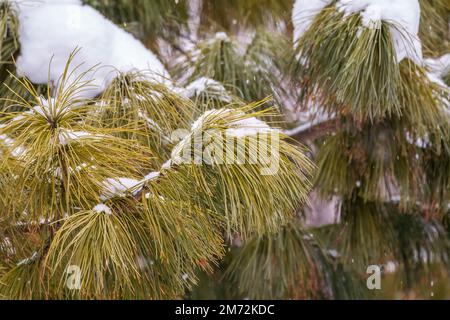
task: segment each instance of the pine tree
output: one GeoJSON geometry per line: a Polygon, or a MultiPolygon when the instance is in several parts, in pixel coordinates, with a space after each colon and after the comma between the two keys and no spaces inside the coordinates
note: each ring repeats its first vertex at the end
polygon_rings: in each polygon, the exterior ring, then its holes
{"type": "Polygon", "coordinates": [[[399,295],[404,298],[429,297],[449,288],[450,220],[449,31],[448,26],[449,9],[445,0],[324,0],[194,1],[78,0],[22,2],[9,0],[0,3],[0,99],[0,297],[12,299],[176,299],[180,298],[329,299],[352,299],[399,295]],[[366,288],[367,268],[373,264],[382,268],[383,286],[381,293],[366,288]],[[70,12],[62,27],[75,38],[61,40],[51,27],[57,12],[70,12]],[[46,17],[50,33],[39,34],[40,25],[27,29],[32,23],[22,17],[46,17]],[[277,169],[268,171],[267,154],[276,155],[277,169]],[[222,161],[229,155],[255,160],[231,163],[222,161]]]}

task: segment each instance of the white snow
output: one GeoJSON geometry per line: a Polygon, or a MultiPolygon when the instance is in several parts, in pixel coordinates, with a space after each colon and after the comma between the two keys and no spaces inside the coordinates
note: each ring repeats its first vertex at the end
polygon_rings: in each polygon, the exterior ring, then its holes
{"type": "Polygon", "coordinates": [[[310,27],[318,13],[324,8],[331,3],[331,0],[296,0],[293,8],[292,19],[294,27],[294,45],[310,27]]]}
{"type": "Polygon", "coordinates": [[[340,257],[340,255],[337,250],[333,249],[329,249],[331,250],[328,250],[328,252],[331,257],[336,259],[340,257]]]}
{"type": "Polygon", "coordinates": [[[162,165],[161,170],[169,170],[171,168],[172,164],[172,160],[170,159],[168,160],[162,165]]]}
{"type": "Polygon", "coordinates": [[[170,138],[166,135],[164,130],[162,129],[156,121],[149,117],[148,117],[146,113],[142,111],[138,111],[138,116],[146,122],[148,128],[157,132],[160,134],[161,134],[162,142],[164,146],[169,144],[170,142],[170,138]]]}
{"type": "Polygon", "coordinates": [[[338,9],[346,16],[359,12],[362,18],[362,23],[365,28],[373,28],[379,26],[380,20],[391,24],[391,32],[396,52],[398,64],[407,57],[420,66],[423,65],[422,46],[421,42],[418,36],[420,21],[420,5],[418,0],[340,0],[337,4],[338,9]]]}
{"type": "Polygon", "coordinates": [[[384,271],[389,274],[396,272],[397,268],[397,263],[396,263],[393,261],[389,261],[384,264],[384,271]]]}
{"type": "Polygon", "coordinates": [[[14,145],[15,141],[6,135],[5,134],[1,134],[0,136],[0,140],[2,144],[6,147],[10,149],[11,154],[13,157],[18,159],[26,154],[26,148],[22,146],[18,146],[14,147],[14,145]]]}
{"type": "Polygon", "coordinates": [[[143,256],[138,256],[137,258],[137,262],[140,269],[143,270],[155,264],[154,260],[147,258],[143,256]]]}
{"type": "Polygon", "coordinates": [[[16,0],[12,2],[14,3],[13,4],[20,8],[24,10],[30,10],[36,7],[40,6],[44,4],[60,5],[61,4],[73,4],[82,5],[82,0],[16,0]]]}
{"type": "Polygon", "coordinates": [[[126,196],[129,191],[140,183],[138,180],[122,177],[120,178],[110,178],[106,179],[103,183],[103,189],[101,197],[100,197],[102,201],[115,197],[122,197],[126,196]]]}
{"type": "Polygon", "coordinates": [[[139,117],[145,120],[147,124],[150,129],[158,131],[162,131],[161,127],[152,119],[145,114],[141,111],[139,111],[138,114],[139,117]]]}
{"type": "Polygon", "coordinates": [[[30,114],[33,113],[38,114],[44,117],[46,117],[47,114],[48,116],[51,112],[48,104],[46,103],[47,104],[43,104],[43,106],[36,106],[31,109],[32,110],[26,111],[30,114]]]}
{"type": "Polygon", "coordinates": [[[92,134],[88,132],[80,131],[71,131],[63,130],[59,135],[59,143],[64,146],[68,144],[69,142],[73,140],[77,140],[92,136],[92,134]]]}
{"type": "Polygon", "coordinates": [[[61,131],[59,135],[59,140],[60,144],[64,146],[70,143],[70,142],[85,139],[101,139],[105,137],[100,135],[95,135],[91,133],[82,131],[61,130],[61,131]]]}
{"type": "MultiPolygon", "coordinates": [[[[40,105],[36,106],[29,110],[24,112],[26,114],[35,114],[39,115],[43,117],[46,117],[51,115],[51,111],[48,104],[46,103],[41,106],[40,105]]],[[[25,118],[23,115],[19,115],[12,120],[14,121],[21,120],[25,118]]]]}
{"type": "Polygon", "coordinates": [[[450,52],[436,59],[429,58],[425,60],[425,64],[427,68],[428,72],[427,73],[428,77],[431,81],[436,83],[443,87],[447,87],[442,78],[447,75],[450,71],[450,52]]]}
{"type": "Polygon", "coordinates": [[[39,115],[45,118],[51,118],[54,113],[64,112],[70,109],[70,106],[65,105],[63,106],[57,103],[56,99],[52,98],[48,99],[42,96],[39,99],[40,104],[32,108],[13,118],[12,121],[19,121],[24,119],[26,115],[32,115],[34,114],[39,115]]]}
{"type": "Polygon", "coordinates": [[[158,199],[162,201],[165,201],[165,197],[164,197],[160,195],[157,198],[154,194],[150,193],[147,193],[144,195],[145,199],[158,199]]]}
{"type": "Polygon", "coordinates": [[[294,128],[287,130],[283,130],[283,133],[288,136],[293,136],[298,135],[309,130],[315,126],[333,119],[337,116],[331,113],[326,112],[323,108],[318,105],[314,103],[309,103],[307,110],[298,112],[297,111],[295,116],[298,118],[298,125],[294,128]]]}
{"type": "Polygon", "coordinates": [[[309,228],[313,227],[315,228],[330,225],[336,224],[341,222],[341,208],[342,202],[339,196],[333,196],[329,199],[323,198],[314,190],[309,196],[308,202],[305,208],[305,226],[309,228]]]}
{"type": "Polygon", "coordinates": [[[222,108],[224,109],[212,109],[207,111],[202,115],[193,123],[192,127],[192,131],[201,130],[205,122],[216,118],[219,119],[229,115],[234,114],[236,118],[242,117],[242,119],[232,121],[226,124],[227,128],[226,131],[226,135],[239,138],[240,137],[253,136],[253,135],[269,133],[273,132],[277,132],[278,130],[272,128],[266,123],[254,117],[249,117],[245,118],[245,113],[239,110],[228,109],[222,108]]]}
{"type": "Polygon", "coordinates": [[[97,213],[104,213],[108,215],[111,215],[112,213],[112,211],[107,205],[103,204],[98,204],[91,210],[97,213]]]}
{"type": "Polygon", "coordinates": [[[231,40],[230,39],[226,33],[224,32],[217,32],[214,37],[214,40],[218,41],[222,41],[226,42],[231,40]]]}
{"type": "Polygon", "coordinates": [[[214,116],[214,115],[219,113],[227,109],[222,109],[218,110],[216,109],[212,109],[205,112],[198,118],[194,122],[191,127],[191,129],[192,131],[201,130],[203,126],[206,119],[210,116],[214,116]]]}
{"type": "Polygon", "coordinates": [[[207,132],[215,129],[209,127],[208,124],[222,120],[222,124],[226,137],[243,138],[250,136],[255,136],[259,134],[279,133],[279,130],[271,128],[268,124],[254,117],[248,117],[243,111],[223,108],[221,109],[212,109],[205,112],[191,125],[191,133],[186,135],[179,143],[174,146],[171,153],[171,157],[161,168],[161,170],[169,170],[173,164],[178,164],[183,163],[186,150],[190,155],[192,136],[200,136],[203,131],[207,132]],[[238,118],[235,120],[230,120],[227,124],[224,120],[228,117],[232,118],[238,118]]]}
{"type": "Polygon", "coordinates": [[[160,174],[160,172],[152,172],[148,174],[144,177],[145,182],[146,181],[149,181],[154,180],[158,178],[159,178],[160,174]]]}
{"type": "Polygon", "coordinates": [[[428,147],[431,144],[428,136],[426,135],[422,137],[416,137],[414,140],[413,135],[409,132],[405,132],[405,137],[408,142],[409,143],[416,146],[416,147],[424,149],[428,147]]]}
{"type": "Polygon", "coordinates": [[[1,240],[0,241],[0,248],[8,255],[14,255],[16,254],[16,250],[13,245],[9,237],[5,237],[1,240]]]}
{"type": "Polygon", "coordinates": [[[75,71],[71,80],[101,63],[101,67],[85,76],[84,81],[91,80],[94,87],[79,93],[80,98],[92,98],[104,90],[116,76],[118,71],[123,72],[143,71],[147,79],[153,81],[164,82],[168,81],[168,74],[164,67],[154,54],[130,34],[126,32],[107,19],[90,6],[84,5],[78,0],[67,0],[63,1],[51,0],[39,1],[23,1],[17,2],[18,16],[20,22],[19,39],[21,46],[21,53],[17,60],[17,75],[28,77],[33,83],[44,84],[48,82],[48,74],[53,85],[57,85],[70,54],[77,48],[81,49],[75,57],[70,71],[75,71]],[[48,69],[51,61],[50,75],[48,69]]]}
{"type": "Polygon", "coordinates": [[[229,128],[226,131],[226,135],[239,138],[239,137],[254,136],[252,135],[271,133],[276,131],[276,129],[271,128],[267,123],[258,119],[254,117],[250,117],[240,120],[234,121],[228,124],[229,128]]]}
{"type": "Polygon", "coordinates": [[[28,258],[24,259],[17,263],[17,266],[27,265],[35,261],[39,256],[38,252],[34,251],[36,252],[31,253],[33,254],[28,258]]]}
{"type": "Polygon", "coordinates": [[[227,91],[222,84],[217,81],[210,78],[204,77],[200,77],[186,86],[186,97],[191,98],[197,96],[204,92],[209,92],[215,95],[221,100],[225,102],[231,102],[231,99],[227,91]]]}
{"type": "MultiPolygon", "coordinates": [[[[418,35],[420,20],[420,5],[418,0],[338,0],[337,5],[338,10],[343,11],[345,17],[355,13],[361,13],[363,27],[372,28],[380,26],[380,22],[384,21],[392,24],[391,31],[396,52],[397,60],[399,63],[407,57],[419,65],[423,65],[422,45],[418,35]]],[[[331,3],[331,0],[296,0],[294,5],[292,18],[294,27],[294,42],[295,44],[310,27],[318,13],[331,3]]]]}

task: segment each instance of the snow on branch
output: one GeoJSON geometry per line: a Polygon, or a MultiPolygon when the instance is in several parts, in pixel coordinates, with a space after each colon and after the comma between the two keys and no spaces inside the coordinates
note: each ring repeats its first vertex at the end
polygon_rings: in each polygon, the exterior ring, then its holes
{"type": "Polygon", "coordinates": [[[407,57],[419,65],[423,65],[422,45],[418,36],[420,21],[420,5],[418,0],[398,0],[394,1],[390,0],[340,0],[338,4],[339,10],[343,12],[345,16],[360,12],[363,26],[369,28],[379,25],[379,22],[384,21],[391,24],[391,31],[398,61],[399,63],[407,57]]]}
{"type": "Polygon", "coordinates": [[[444,83],[443,79],[450,71],[450,53],[435,59],[431,58],[425,59],[425,63],[428,70],[427,75],[431,81],[436,83],[445,88],[448,86],[444,83]]]}
{"type": "Polygon", "coordinates": [[[80,98],[91,98],[96,96],[107,87],[119,72],[125,73],[137,70],[144,73],[148,81],[169,82],[169,75],[165,68],[155,55],[138,40],[107,19],[97,11],[88,5],[84,5],[78,0],[53,1],[47,0],[34,2],[26,1],[15,2],[20,23],[19,38],[21,48],[20,55],[17,60],[17,75],[28,77],[35,84],[47,84],[49,80],[56,86],[59,82],[68,58],[75,49],[80,48],[79,53],[75,56],[70,79],[74,79],[96,66],[102,66],[85,75],[83,81],[91,81],[92,87],[80,93],[80,98]]]}
{"type": "MultiPolygon", "coordinates": [[[[336,6],[339,11],[344,13],[344,18],[359,12],[362,19],[362,25],[367,28],[375,28],[379,26],[382,21],[389,23],[398,63],[407,57],[419,65],[423,65],[422,45],[418,36],[420,20],[420,5],[418,0],[338,0],[336,6]]],[[[331,3],[331,0],[296,0],[293,11],[294,37],[295,44],[311,26],[315,18],[325,7],[331,3]]]]}
{"type": "Polygon", "coordinates": [[[331,0],[296,0],[294,5],[292,17],[293,22],[294,26],[294,43],[296,43],[311,26],[317,14],[324,8],[331,3],[331,0]]]}

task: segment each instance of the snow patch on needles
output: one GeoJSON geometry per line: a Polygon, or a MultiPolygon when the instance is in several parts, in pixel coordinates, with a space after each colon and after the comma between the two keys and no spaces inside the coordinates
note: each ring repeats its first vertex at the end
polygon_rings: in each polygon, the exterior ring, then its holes
{"type": "MultiPolygon", "coordinates": [[[[15,141],[6,135],[2,134],[0,136],[0,144],[2,144],[6,147],[10,149],[11,154],[13,157],[18,159],[25,155],[27,151],[25,147],[21,146],[14,147],[14,145],[15,141]]],[[[0,150],[0,155],[2,155],[1,152],[0,150]]]]}
{"type": "Polygon", "coordinates": [[[404,59],[409,58],[418,65],[423,65],[422,45],[418,36],[420,21],[420,5],[418,0],[339,0],[337,4],[338,10],[344,13],[345,17],[359,12],[361,16],[363,26],[367,28],[373,28],[379,26],[382,20],[391,24],[391,32],[397,57],[398,64],[404,59]]]}
{"type": "Polygon", "coordinates": [[[168,160],[161,166],[161,170],[169,170],[171,168],[172,164],[172,160],[170,159],[168,160]]]}
{"type": "Polygon", "coordinates": [[[186,94],[188,98],[191,98],[200,95],[201,93],[208,92],[212,93],[224,102],[231,102],[231,98],[230,98],[228,93],[222,84],[215,80],[205,77],[200,77],[186,86],[186,94]]]}
{"type": "Polygon", "coordinates": [[[230,41],[230,39],[226,33],[224,32],[217,32],[214,37],[215,40],[217,41],[221,41],[225,42],[230,41]]]}
{"type": "Polygon", "coordinates": [[[239,138],[242,137],[253,136],[259,134],[263,134],[270,133],[276,131],[276,130],[272,128],[265,122],[258,119],[254,117],[243,119],[235,121],[229,123],[229,127],[226,131],[226,135],[239,138]]]}
{"type": "Polygon", "coordinates": [[[103,204],[98,204],[91,210],[97,213],[104,213],[108,215],[111,215],[112,213],[112,211],[107,205],[103,204]]]}
{"type": "Polygon", "coordinates": [[[60,144],[64,146],[69,144],[70,142],[79,140],[84,139],[100,139],[104,136],[99,135],[95,135],[91,133],[82,131],[63,130],[59,135],[59,138],[60,144]]]}
{"type": "Polygon", "coordinates": [[[425,64],[428,70],[427,74],[429,79],[434,82],[445,88],[449,87],[444,83],[443,79],[450,71],[450,53],[444,55],[439,58],[433,59],[431,58],[425,59],[425,64]]]}
{"type": "Polygon", "coordinates": [[[82,5],[82,0],[36,0],[32,1],[28,0],[16,0],[12,2],[18,7],[25,10],[28,9],[32,9],[36,7],[40,6],[44,4],[60,5],[61,4],[67,5],[68,4],[73,4],[82,5]]]}
{"type": "Polygon", "coordinates": [[[145,120],[149,128],[156,131],[161,132],[163,131],[159,125],[154,120],[147,116],[144,112],[140,111],[139,110],[138,115],[139,117],[145,120]]]}
{"type": "Polygon", "coordinates": [[[171,154],[171,158],[162,165],[161,169],[162,171],[170,169],[174,164],[179,164],[183,162],[183,155],[186,148],[190,149],[193,136],[200,135],[203,131],[207,132],[209,129],[214,130],[214,128],[209,128],[208,123],[218,123],[222,119],[222,126],[227,137],[239,138],[243,138],[251,136],[257,136],[258,134],[279,133],[278,129],[271,128],[267,123],[254,117],[248,117],[243,111],[223,108],[224,109],[212,109],[205,112],[191,125],[191,133],[187,135],[177,144],[173,147],[171,154]],[[225,122],[225,121],[227,117],[234,118],[238,119],[225,122]]]}
{"type": "Polygon", "coordinates": [[[27,76],[33,83],[44,84],[48,82],[49,66],[51,61],[50,79],[55,86],[58,82],[71,53],[77,48],[82,48],[75,57],[71,70],[73,80],[97,65],[102,65],[81,79],[85,81],[91,81],[89,88],[79,93],[80,98],[91,98],[96,96],[104,90],[116,76],[118,72],[130,72],[139,71],[144,73],[146,80],[160,82],[167,82],[169,76],[163,65],[153,53],[146,48],[142,43],[107,19],[92,7],[83,4],[78,0],[46,0],[44,1],[21,1],[16,3],[20,23],[19,36],[21,47],[21,53],[17,60],[17,72],[19,76],[27,76]]]}
{"type": "Polygon", "coordinates": [[[99,197],[103,201],[116,197],[125,197],[129,193],[131,189],[138,185],[139,185],[139,181],[131,178],[127,178],[121,177],[123,178],[110,178],[106,179],[103,183],[103,194],[99,197]]]}
{"type": "Polygon", "coordinates": [[[157,179],[160,177],[160,172],[152,172],[148,174],[144,177],[145,182],[146,181],[149,181],[157,179]]]}
{"type": "Polygon", "coordinates": [[[18,266],[28,265],[35,261],[39,258],[39,256],[38,252],[34,251],[36,252],[31,253],[33,254],[28,258],[26,258],[17,263],[17,267],[18,266]]]}
{"type": "Polygon", "coordinates": [[[229,109],[213,109],[207,111],[194,122],[192,126],[192,131],[201,130],[205,122],[210,119],[218,118],[233,114],[235,114],[236,118],[242,117],[243,119],[232,121],[226,124],[226,135],[237,138],[257,135],[258,133],[261,134],[269,133],[279,131],[272,128],[265,122],[258,119],[254,117],[249,117],[245,118],[245,113],[241,111],[237,110],[229,109]]]}
{"type": "Polygon", "coordinates": [[[47,119],[52,118],[52,115],[57,112],[63,112],[68,111],[71,107],[58,105],[55,98],[47,99],[41,96],[39,99],[40,103],[39,105],[35,106],[29,110],[24,112],[21,114],[13,118],[12,121],[19,121],[24,119],[26,115],[39,115],[47,119]]]}
{"type": "Polygon", "coordinates": [[[310,27],[318,13],[324,8],[331,3],[331,0],[296,0],[294,4],[292,19],[294,27],[294,43],[296,43],[310,27]]]}

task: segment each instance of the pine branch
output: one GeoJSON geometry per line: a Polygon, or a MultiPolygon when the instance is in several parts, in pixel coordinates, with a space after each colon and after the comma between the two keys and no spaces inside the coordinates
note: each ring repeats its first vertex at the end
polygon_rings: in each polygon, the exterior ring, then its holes
{"type": "Polygon", "coordinates": [[[304,142],[305,141],[315,141],[334,132],[338,129],[339,125],[339,119],[330,119],[323,122],[315,123],[313,119],[312,124],[308,123],[299,126],[293,129],[289,130],[285,130],[284,133],[289,136],[296,140],[304,142]]]}

